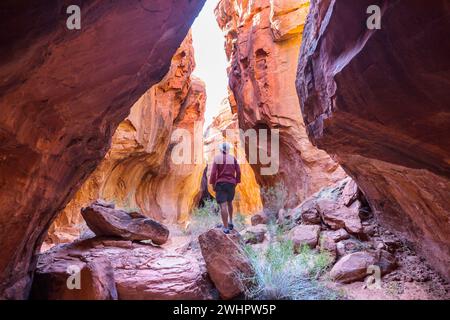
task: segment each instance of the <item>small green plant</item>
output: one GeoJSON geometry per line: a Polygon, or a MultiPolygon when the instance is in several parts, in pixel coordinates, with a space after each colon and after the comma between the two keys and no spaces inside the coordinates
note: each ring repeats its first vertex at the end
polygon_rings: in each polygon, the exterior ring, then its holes
{"type": "MultiPolygon", "coordinates": [[[[201,234],[216,226],[217,225],[222,223],[219,206],[215,200],[207,200],[204,206],[199,208],[195,208],[192,212],[190,221],[187,226],[185,233],[193,237],[197,238],[201,234]]],[[[242,231],[245,227],[245,217],[238,213],[236,213],[233,218],[234,228],[238,231],[242,231]]]]}
{"type": "Polygon", "coordinates": [[[311,248],[307,245],[302,246],[298,255],[302,263],[305,267],[310,277],[317,279],[322,275],[323,275],[333,262],[333,258],[329,252],[322,250],[317,252],[310,249],[311,248]]]}
{"type": "Polygon", "coordinates": [[[283,182],[278,182],[274,186],[266,187],[261,188],[261,195],[266,213],[270,216],[276,217],[281,208],[283,209],[287,200],[287,189],[283,182]]]}
{"type": "MultiPolygon", "coordinates": [[[[252,265],[255,274],[250,278],[241,277],[244,284],[244,293],[248,299],[267,300],[267,299],[282,300],[315,300],[334,299],[338,296],[331,290],[326,288],[310,276],[309,262],[310,258],[306,259],[306,251],[301,255],[295,255],[292,241],[271,242],[265,252],[257,252],[250,246],[246,246],[244,250],[252,265]]],[[[308,254],[313,255],[312,251],[308,254]]]]}

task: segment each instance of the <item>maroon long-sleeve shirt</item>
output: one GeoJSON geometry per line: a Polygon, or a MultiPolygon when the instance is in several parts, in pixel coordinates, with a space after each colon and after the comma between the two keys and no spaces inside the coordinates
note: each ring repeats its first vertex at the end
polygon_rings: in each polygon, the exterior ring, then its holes
{"type": "Polygon", "coordinates": [[[230,183],[236,185],[241,182],[241,174],[240,167],[235,157],[229,154],[220,154],[215,157],[213,163],[210,178],[210,184],[214,186],[220,182],[225,182],[230,183]]]}

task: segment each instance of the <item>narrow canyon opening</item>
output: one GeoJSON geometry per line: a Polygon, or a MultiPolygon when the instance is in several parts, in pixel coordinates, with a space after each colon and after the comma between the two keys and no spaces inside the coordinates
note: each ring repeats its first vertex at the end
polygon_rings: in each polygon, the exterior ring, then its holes
{"type": "MultiPolygon", "coordinates": [[[[449,153],[448,138],[448,86],[450,82],[449,45],[438,46],[450,24],[448,6],[438,0],[424,12],[419,0],[410,6],[404,1],[383,5],[383,30],[368,30],[366,24],[368,0],[354,5],[317,0],[207,0],[157,1],[158,11],[121,3],[121,17],[97,3],[87,6],[87,32],[65,37],[55,18],[48,21],[47,29],[34,33],[39,51],[9,61],[19,75],[2,66],[6,85],[0,86],[1,100],[0,133],[1,237],[4,254],[0,260],[0,298],[16,299],[449,299],[450,231],[448,204],[450,197],[449,153]],[[235,229],[226,234],[220,227],[220,211],[210,179],[212,163],[222,143],[228,142],[242,172],[233,203],[235,229]],[[408,29],[396,20],[405,11],[420,20],[425,32],[416,25],[408,29]],[[73,69],[58,59],[68,52],[78,49],[73,69]],[[81,275],[81,291],[68,288],[67,275],[81,275]],[[113,21],[120,32],[114,37],[108,36],[108,21],[113,21]],[[431,48],[410,54],[409,48],[431,48]],[[8,221],[2,213],[15,212],[8,221]],[[429,142],[430,135],[440,138],[429,142]]],[[[10,52],[24,44],[15,42],[10,52]]],[[[35,11],[48,11],[44,4],[35,11]]]]}

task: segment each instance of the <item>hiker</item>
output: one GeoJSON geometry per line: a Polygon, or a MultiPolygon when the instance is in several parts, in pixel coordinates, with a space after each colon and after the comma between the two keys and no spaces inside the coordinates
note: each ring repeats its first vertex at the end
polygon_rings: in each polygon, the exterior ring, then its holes
{"type": "Polygon", "coordinates": [[[209,181],[216,193],[216,200],[219,204],[223,223],[222,227],[225,234],[229,234],[232,229],[234,228],[232,220],[233,216],[233,207],[232,202],[234,198],[236,185],[240,183],[241,173],[239,165],[235,157],[229,154],[230,146],[228,143],[222,143],[219,147],[220,153],[214,159],[211,172],[210,181],[209,181]]]}

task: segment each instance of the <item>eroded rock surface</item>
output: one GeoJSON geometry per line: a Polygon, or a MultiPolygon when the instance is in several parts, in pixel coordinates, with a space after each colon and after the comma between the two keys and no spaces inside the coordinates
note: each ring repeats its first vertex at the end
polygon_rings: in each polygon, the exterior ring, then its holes
{"type": "Polygon", "coordinates": [[[65,23],[67,3],[63,1],[30,3],[9,1],[0,3],[0,48],[0,77],[2,81],[0,88],[0,228],[0,298],[25,298],[29,290],[34,262],[33,255],[39,248],[47,230],[56,214],[63,209],[83,182],[101,161],[109,148],[112,135],[119,124],[127,115],[134,102],[150,87],[160,81],[169,69],[171,58],[185,37],[195,17],[203,6],[204,0],[159,0],[148,2],[133,0],[113,3],[101,1],[82,2],[82,27],[80,31],[68,30],[65,23]]]}
{"type": "Polygon", "coordinates": [[[171,223],[184,221],[197,201],[197,195],[204,166],[203,161],[203,139],[202,135],[206,97],[205,86],[201,80],[192,76],[195,64],[191,33],[190,32],[173,57],[170,69],[162,81],[150,88],[133,106],[127,119],[121,122],[112,139],[112,146],[105,158],[60,214],[49,230],[48,243],[68,242],[79,235],[83,225],[83,220],[80,215],[80,209],[95,200],[101,198],[109,200],[127,211],[140,211],[145,215],[160,222],[171,223]],[[187,145],[191,150],[191,157],[182,163],[174,163],[171,152],[179,137],[174,132],[190,135],[187,145]]]}
{"type": "Polygon", "coordinates": [[[448,209],[450,196],[450,112],[448,107],[450,103],[450,59],[450,43],[447,38],[450,27],[450,13],[447,1],[407,1],[387,2],[363,0],[356,3],[344,1],[314,1],[305,27],[302,50],[298,68],[297,85],[304,121],[310,138],[315,145],[331,154],[355,180],[365,195],[372,209],[380,217],[380,222],[414,243],[417,248],[446,278],[450,280],[450,214],[448,209]],[[366,27],[367,7],[376,3],[380,4],[382,9],[382,29],[370,30],[366,27]]]}
{"type": "MultiPolygon", "coordinates": [[[[308,139],[299,109],[299,105],[295,87],[295,74],[302,36],[303,27],[309,8],[309,1],[301,0],[295,1],[287,0],[269,1],[220,0],[215,12],[219,25],[225,33],[225,50],[231,65],[228,70],[230,88],[234,95],[239,124],[242,129],[279,129],[280,139],[279,159],[274,159],[274,167],[280,167],[276,174],[265,175],[260,169],[267,166],[260,163],[252,163],[258,181],[261,186],[272,186],[282,181],[288,191],[287,204],[292,207],[323,187],[340,179],[345,175],[342,169],[324,152],[314,147],[308,139]]],[[[269,144],[261,143],[259,146],[265,154],[270,146],[271,133],[268,135],[269,144]]]]}
{"type": "Polygon", "coordinates": [[[222,229],[212,229],[199,236],[199,241],[202,254],[205,261],[209,276],[223,299],[232,299],[239,295],[243,292],[243,283],[244,279],[251,276],[253,272],[250,262],[243,252],[242,248],[239,242],[239,235],[236,231],[232,231],[229,235],[223,233],[222,229]]]}
{"type": "Polygon", "coordinates": [[[57,246],[40,256],[36,273],[36,279],[33,285],[34,298],[57,299],[85,298],[90,299],[115,298],[122,300],[144,300],[211,299],[211,285],[203,267],[198,261],[194,254],[185,252],[180,254],[174,251],[148,245],[133,243],[129,241],[121,241],[105,238],[96,238],[74,243],[57,246]],[[81,270],[81,290],[68,291],[66,285],[66,280],[69,276],[67,268],[74,265],[79,265],[81,270]],[[91,275],[83,272],[90,265],[98,265],[97,260],[108,266],[107,273],[100,271],[91,275]],[[93,286],[103,288],[103,295],[90,293],[93,286]],[[111,296],[104,295],[111,291],[111,296]],[[49,293],[49,289],[57,289],[49,293]]]}
{"type": "Polygon", "coordinates": [[[122,210],[106,207],[96,202],[80,211],[89,228],[98,236],[120,237],[122,239],[135,241],[144,240],[152,240],[152,242],[159,245],[163,244],[167,241],[169,234],[168,228],[162,224],[139,213],[133,212],[129,213],[122,210]]]}

